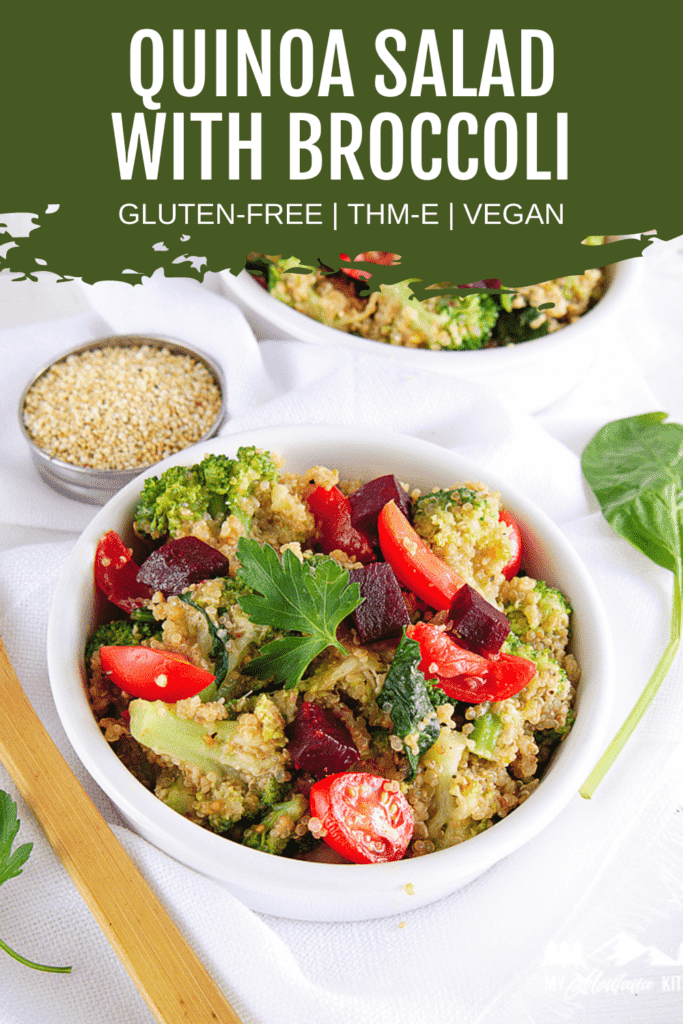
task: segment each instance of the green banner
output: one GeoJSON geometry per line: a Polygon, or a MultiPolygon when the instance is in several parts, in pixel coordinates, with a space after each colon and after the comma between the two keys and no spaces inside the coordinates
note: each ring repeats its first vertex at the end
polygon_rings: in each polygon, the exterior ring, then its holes
{"type": "MultiPolygon", "coordinates": [[[[29,277],[44,269],[65,277],[136,282],[162,266],[166,275],[202,277],[206,270],[239,272],[250,252],[297,257],[303,266],[339,267],[340,253],[352,257],[373,250],[400,254],[400,264],[373,268],[373,285],[411,278],[418,296],[426,285],[499,279],[513,286],[581,272],[596,261],[582,243],[586,236],[644,234],[670,238],[683,232],[683,205],[680,186],[683,142],[679,131],[681,7],[655,0],[643,8],[598,0],[589,7],[535,3],[466,5],[438,0],[427,6],[370,2],[342,7],[277,4],[119,0],[115,6],[71,0],[60,5],[5,4],[3,15],[3,77],[6,98],[0,116],[4,156],[0,173],[0,210],[34,213],[36,228],[26,239],[0,235],[0,266],[29,277]]],[[[604,264],[641,254],[646,237],[611,243],[599,260],[604,264]]]]}

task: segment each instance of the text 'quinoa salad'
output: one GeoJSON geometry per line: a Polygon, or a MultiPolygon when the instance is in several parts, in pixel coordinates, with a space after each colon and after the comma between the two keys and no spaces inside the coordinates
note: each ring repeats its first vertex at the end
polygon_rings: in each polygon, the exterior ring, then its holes
{"type": "Polygon", "coordinates": [[[523,573],[521,530],[495,491],[473,481],[424,494],[389,474],[366,482],[341,480],[333,469],[317,466],[302,474],[285,472],[277,456],[245,446],[235,456],[209,455],[193,467],[175,466],[145,481],[132,523],[145,556],[137,559],[114,530],[99,539],[94,581],[109,599],[112,619],[96,629],[86,646],[90,704],[107,741],[138,780],[178,814],[233,841],[273,854],[321,861],[367,863],[414,857],[453,846],[489,828],[532,794],[554,749],[570,730],[579,668],[568,648],[571,609],[558,590],[523,573]]]}

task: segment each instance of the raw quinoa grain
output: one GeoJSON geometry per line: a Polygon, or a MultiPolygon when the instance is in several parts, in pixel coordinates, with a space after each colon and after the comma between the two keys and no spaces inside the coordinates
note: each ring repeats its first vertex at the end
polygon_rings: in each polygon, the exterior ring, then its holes
{"type": "Polygon", "coordinates": [[[71,355],[50,367],[27,391],[23,412],[25,426],[33,442],[50,456],[76,466],[108,470],[132,469],[152,464],[196,442],[206,434],[218,416],[221,404],[221,394],[217,382],[207,367],[190,356],[172,353],[169,349],[142,345],[94,349],[71,355]]]}

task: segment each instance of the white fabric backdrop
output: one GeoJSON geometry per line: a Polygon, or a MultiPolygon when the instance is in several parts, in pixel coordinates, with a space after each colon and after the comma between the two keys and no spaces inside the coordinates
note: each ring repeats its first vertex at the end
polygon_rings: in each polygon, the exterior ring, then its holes
{"type": "MultiPolygon", "coordinates": [[[[102,283],[85,291],[93,313],[0,332],[4,369],[0,467],[0,632],[29,698],[72,766],[247,1024],[290,1024],[325,1020],[331,1024],[381,1024],[410,1019],[415,1024],[497,1024],[504,1021],[560,1019],[577,1008],[564,997],[549,1000],[541,985],[549,943],[571,938],[587,922],[614,933],[643,908],[678,899],[672,811],[680,804],[683,663],[676,663],[652,710],[590,803],[577,797],[542,836],[457,894],[400,918],[345,924],[311,924],[254,914],[213,883],[178,865],[129,832],[75,759],[52,705],[45,666],[45,630],[51,593],[67,552],[96,510],[47,490],[35,472],[16,425],[16,405],[25,382],[38,365],[75,344],[107,333],[149,330],[187,339],[222,360],[229,382],[227,431],[280,423],[342,423],[390,428],[458,449],[487,469],[499,473],[524,491],[557,521],[586,561],[605,602],[614,638],[619,686],[612,726],[618,726],[651,672],[667,638],[671,579],[609,531],[581,478],[578,454],[597,427],[611,418],[660,408],[664,398],[679,418],[683,412],[674,381],[683,379],[677,303],[683,293],[681,241],[655,244],[644,259],[643,286],[626,318],[613,324],[589,379],[545,412],[530,418],[474,385],[428,374],[404,373],[385,360],[276,340],[256,342],[244,318],[219,293],[218,285],[155,277],[140,287],[102,283]],[[657,877],[656,852],[667,836],[666,886],[657,877]]],[[[36,844],[23,876],[2,887],[0,936],[31,959],[75,965],[71,976],[37,975],[0,955],[1,1023],[142,1024],[152,1018],[20,799],[21,839],[36,844]]],[[[0,767],[0,786],[16,796],[14,784],[0,767]]]]}

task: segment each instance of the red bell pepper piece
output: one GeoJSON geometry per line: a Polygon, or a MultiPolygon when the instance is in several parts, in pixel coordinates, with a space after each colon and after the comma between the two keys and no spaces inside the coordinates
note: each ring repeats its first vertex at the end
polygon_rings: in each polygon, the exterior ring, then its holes
{"type": "Polygon", "coordinates": [[[308,505],[314,517],[322,549],[326,554],[339,549],[364,564],[376,559],[373,546],[365,535],[351,525],[351,508],[348,498],[336,487],[326,488],[320,485],[307,497],[308,505]]]}
{"type": "Polygon", "coordinates": [[[425,623],[419,623],[406,629],[406,634],[419,643],[421,656],[420,669],[428,679],[436,679],[441,689],[451,698],[469,703],[504,700],[518,693],[531,681],[537,670],[534,663],[522,657],[503,653],[487,658],[461,647],[448,635],[435,626],[425,623]]]}
{"type": "Polygon", "coordinates": [[[194,696],[215,681],[215,676],[203,669],[196,667],[180,654],[156,650],[139,645],[101,646],[99,653],[103,670],[119,688],[132,696],[151,701],[159,700],[169,704],[194,696]]]}
{"type": "Polygon", "coordinates": [[[378,530],[380,546],[385,559],[391,566],[398,580],[433,609],[448,610],[455,595],[465,583],[461,577],[429,548],[394,502],[390,501],[384,507],[378,517],[378,530]]]}
{"type": "Polygon", "coordinates": [[[116,531],[111,530],[99,540],[96,551],[94,570],[96,584],[113,604],[129,614],[135,609],[141,607],[153,594],[152,588],[146,584],[138,582],[137,577],[140,567],[132,560],[132,550],[127,548],[116,531]]]}

